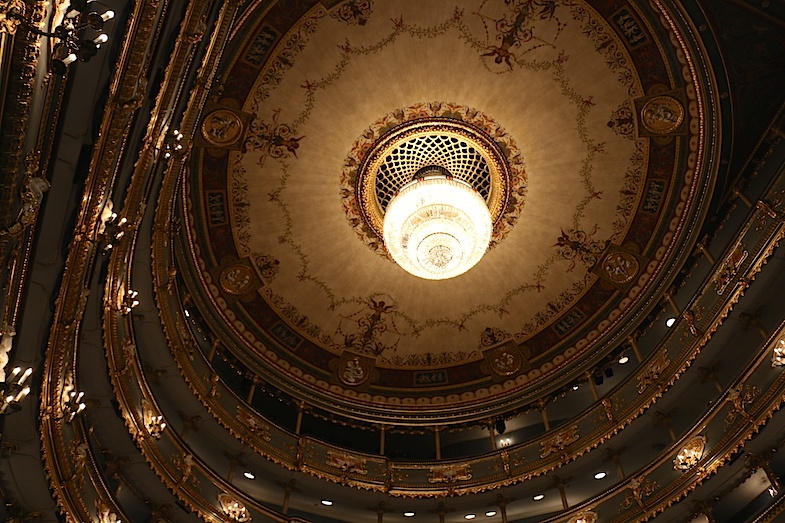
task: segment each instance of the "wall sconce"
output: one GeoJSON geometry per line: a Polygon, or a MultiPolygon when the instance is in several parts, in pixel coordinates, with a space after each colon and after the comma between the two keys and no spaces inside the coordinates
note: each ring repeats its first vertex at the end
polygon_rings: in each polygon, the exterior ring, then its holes
{"type": "Polygon", "coordinates": [[[138,291],[132,290],[128,290],[123,297],[121,302],[120,309],[122,314],[126,315],[130,313],[133,308],[137,306],[141,302],[137,299],[138,291]]]}
{"type": "Polygon", "coordinates": [[[164,143],[164,158],[167,159],[171,157],[173,153],[181,151],[183,148],[181,141],[184,135],[177,130],[172,130],[171,137],[167,137],[164,143]]]}
{"type": "Polygon", "coordinates": [[[159,439],[167,425],[164,420],[162,415],[158,414],[147,401],[143,401],[143,414],[144,424],[151,437],[155,439],[159,439]]]}
{"type": "Polygon", "coordinates": [[[222,493],[217,496],[223,511],[230,519],[239,523],[244,523],[253,520],[246,508],[242,503],[226,493],[222,493]]]}
{"type": "Polygon", "coordinates": [[[785,366],[785,338],[781,338],[777,343],[773,349],[772,359],[771,363],[772,367],[781,367],[785,366]]]}
{"type": "Polygon", "coordinates": [[[673,462],[675,471],[676,470],[686,471],[695,465],[702,458],[706,442],[706,438],[700,435],[691,438],[679,452],[673,462]]]}
{"type": "Polygon", "coordinates": [[[62,417],[66,423],[71,423],[76,416],[78,414],[83,411],[86,405],[82,400],[85,394],[72,389],[70,390],[64,390],[63,394],[61,407],[62,411],[62,417]]]}
{"type": "Polygon", "coordinates": [[[32,368],[28,368],[23,371],[21,367],[16,367],[6,379],[6,381],[0,383],[0,394],[2,394],[2,401],[0,404],[0,415],[5,414],[10,414],[19,411],[21,408],[20,402],[30,393],[30,387],[23,384],[32,373],[32,368]]]}
{"type": "Polygon", "coordinates": [[[113,209],[113,204],[111,200],[108,200],[101,213],[97,234],[102,242],[104,252],[113,248],[113,242],[118,241],[125,235],[125,226],[128,221],[125,217],[118,219],[118,214],[113,209]]]}
{"type": "Polygon", "coordinates": [[[35,27],[28,27],[31,33],[59,40],[53,46],[51,69],[55,74],[62,75],[67,71],[67,66],[76,61],[88,62],[95,55],[102,44],[108,41],[108,35],[100,32],[106,23],[114,17],[113,10],[107,10],[102,13],[92,10],[93,0],[71,0],[59,25],[51,32],[43,31],[35,27]],[[98,33],[92,40],[84,34],[88,29],[98,33]]]}
{"type": "Polygon", "coordinates": [[[499,446],[503,448],[503,447],[507,447],[511,445],[511,440],[508,436],[507,438],[503,438],[499,440],[499,446]]]}

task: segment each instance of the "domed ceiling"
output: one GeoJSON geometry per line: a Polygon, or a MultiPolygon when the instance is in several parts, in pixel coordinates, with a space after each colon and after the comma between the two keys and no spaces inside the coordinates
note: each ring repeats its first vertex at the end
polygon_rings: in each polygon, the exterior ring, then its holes
{"type": "Polygon", "coordinates": [[[702,64],[672,12],[658,2],[633,6],[622,2],[542,1],[392,2],[352,0],[334,5],[277,5],[244,18],[225,56],[220,88],[204,110],[185,188],[190,263],[195,267],[189,290],[203,297],[206,320],[220,333],[221,343],[267,382],[297,398],[348,417],[413,424],[471,420],[507,412],[574,381],[611,354],[641,322],[688,253],[679,247],[694,240],[713,182],[706,166],[712,156],[713,104],[702,64]],[[386,202],[398,188],[384,184],[433,164],[451,172],[470,169],[479,153],[499,179],[486,197],[496,211],[491,246],[476,267],[455,278],[435,282],[412,276],[391,260],[378,227],[386,202]]]}
{"type": "MultiPolygon", "coordinates": [[[[21,290],[9,298],[9,324],[27,310],[16,348],[47,336],[38,407],[23,434],[36,448],[13,461],[19,499],[28,495],[29,456],[40,456],[38,491],[53,498],[67,521],[194,521],[454,523],[484,514],[487,522],[620,523],[649,520],[688,523],[699,511],[725,523],[757,502],[783,510],[773,450],[784,446],[780,407],[785,397],[782,256],[776,248],[785,236],[785,178],[781,134],[767,129],[753,160],[732,176],[740,120],[706,5],[670,0],[454,0],[450,1],[344,0],[153,0],[133,3],[90,164],[79,205],[67,258],[57,270],[48,265],[50,230],[63,231],[63,217],[49,204],[37,248],[31,231],[14,256],[42,253],[30,272],[51,292],[53,319],[48,333],[34,299],[22,308],[21,290]],[[470,185],[474,204],[488,207],[490,244],[479,262],[463,274],[439,280],[416,277],[394,259],[384,220],[402,193],[430,181],[435,172],[455,187],[470,185]]],[[[457,255],[442,244],[421,259],[440,269],[457,255]]],[[[68,199],[59,174],[46,197],[68,199]]],[[[17,282],[25,279],[25,264],[10,265],[17,282]]],[[[80,165],[74,154],[54,165],[80,165]]],[[[78,132],[62,131],[65,149],[78,132]]]]}

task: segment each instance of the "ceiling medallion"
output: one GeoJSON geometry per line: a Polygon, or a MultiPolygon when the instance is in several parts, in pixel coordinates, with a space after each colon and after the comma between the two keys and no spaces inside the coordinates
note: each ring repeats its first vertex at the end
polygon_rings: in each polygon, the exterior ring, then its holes
{"type": "Polygon", "coordinates": [[[445,279],[461,274],[478,262],[483,253],[509,233],[522,208],[526,191],[526,176],[521,156],[514,142],[499,124],[477,110],[454,104],[435,102],[397,110],[374,123],[353,146],[345,163],[341,184],[344,211],[358,235],[370,247],[382,255],[391,257],[410,273],[429,279],[445,279]],[[449,187],[449,199],[458,198],[473,210],[468,211],[455,207],[455,201],[438,203],[433,198],[437,187],[449,187]],[[428,194],[429,205],[425,207],[411,206],[419,199],[412,194],[422,192],[428,194]],[[434,235],[433,225],[438,222],[450,228],[434,235]],[[424,216],[435,218],[429,226],[420,226],[424,216]],[[396,214],[405,208],[414,213],[407,218],[396,214]],[[406,233],[400,230],[402,226],[413,227],[406,233]],[[394,218],[387,217],[392,209],[394,218]],[[409,241],[416,239],[416,247],[409,241]],[[390,241],[398,242],[392,248],[390,241]]]}
{"type": "Polygon", "coordinates": [[[641,120],[645,128],[649,131],[656,134],[667,134],[672,132],[679,128],[684,118],[684,109],[680,102],[671,96],[662,95],[650,99],[643,107],[641,111],[641,120]]]}

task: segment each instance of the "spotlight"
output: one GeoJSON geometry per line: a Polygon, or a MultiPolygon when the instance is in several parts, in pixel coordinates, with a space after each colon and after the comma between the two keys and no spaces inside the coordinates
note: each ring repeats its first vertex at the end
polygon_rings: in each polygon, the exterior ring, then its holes
{"type": "Polygon", "coordinates": [[[623,355],[619,358],[618,363],[622,365],[627,364],[629,360],[628,356],[624,355],[623,355]]]}
{"type": "Polygon", "coordinates": [[[499,434],[503,434],[506,430],[506,424],[505,419],[501,418],[496,421],[495,427],[495,431],[499,434]]]}
{"type": "Polygon", "coordinates": [[[407,511],[403,513],[403,516],[408,517],[413,517],[415,516],[415,512],[413,511],[407,511]]]}
{"type": "Polygon", "coordinates": [[[592,376],[594,384],[598,386],[603,384],[604,379],[602,373],[600,369],[595,369],[592,376]]]}
{"type": "Polygon", "coordinates": [[[666,325],[668,328],[672,327],[675,323],[676,322],[676,318],[675,317],[671,317],[666,320],[666,325]]]}
{"type": "Polygon", "coordinates": [[[325,506],[332,506],[333,504],[334,503],[330,500],[325,499],[321,500],[321,504],[325,506]]]}
{"type": "Polygon", "coordinates": [[[613,377],[614,373],[612,367],[606,367],[604,370],[604,374],[606,378],[610,378],[613,377]]]}
{"type": "Polygon", "coordinates": [[[600,480],[606,477],[607,473],[604,471],[598,471],[594,476],[595,479],[600,480]]]}
{"type": "Polygon", "coordinates": [[[250,471],[246,471],[243,473],[244,477],[245,477],[250,480],[254,480],[255,479],[255,475],[251,472],[250,471]]]}
{"type": "Polygon", "coordinates": [[[533,500],[538,501],[539,501],[545,498],[543,494],[539,494],[534,496],[533,495],[533,500]]]}
{"type": "Polygon", "coordinates": [[[488,517],[492,517],[496,515],[498,513],[494,510],[490,510],[485,513],[485,515],[488,517]]]}

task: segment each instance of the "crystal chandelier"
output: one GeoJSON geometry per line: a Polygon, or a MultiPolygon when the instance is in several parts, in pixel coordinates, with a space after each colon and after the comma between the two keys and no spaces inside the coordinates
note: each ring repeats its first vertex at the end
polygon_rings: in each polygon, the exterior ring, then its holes
{"type": "Polygon", "coordinates": [[[441,167],[427,167],[418,171],[416,178],[402,188],[392,199],[386,209],[383,228],[385,245],[393,259],[407,272],[424,279],[439,280],[451,278],[464,273],[478,263],[488,248],[493,227],[491,215],[484,199],[473,187],[462,181],[454,179],[441,167]]]}

